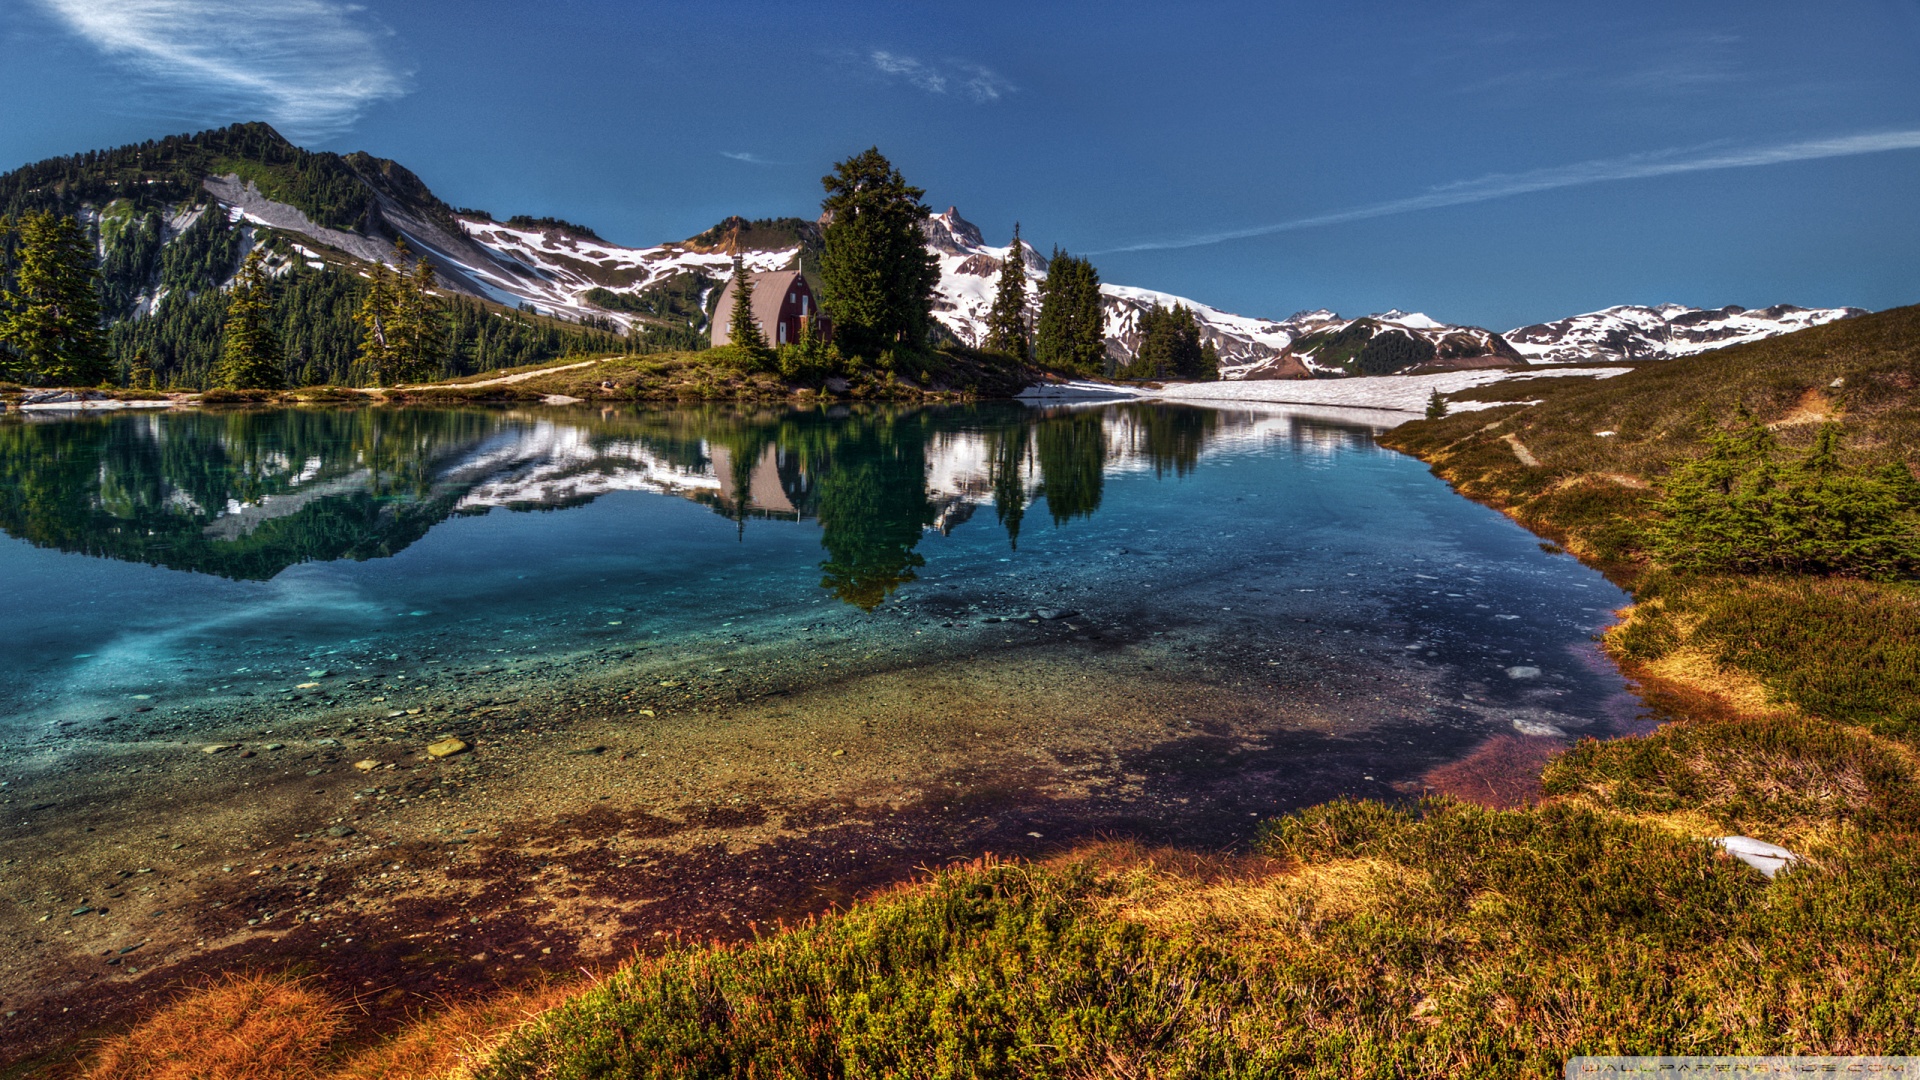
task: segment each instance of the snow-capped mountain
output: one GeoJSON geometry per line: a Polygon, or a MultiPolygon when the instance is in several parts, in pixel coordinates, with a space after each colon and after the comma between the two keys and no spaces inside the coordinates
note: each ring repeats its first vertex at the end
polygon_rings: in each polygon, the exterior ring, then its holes
{"type": "MultiPolygon", "coordinates": [[[[1300,378],[1357,373],[1350,362],[1373,338],[1382,336],[1381,345],[1397,340],[1406,342],[1407,366],[1444,367],[1504,365],[1521,359],[1491,330],[1443,324],[1424,315],[1394,311],[1351,321],[1327,310],[1300,312],[1281,320],[1236,315],[1189,298],[1143,288],[1102,283],[1108,347],[1115,359],[1128,360],[1138,354],[1140,317],[1154,306],[1184,306],[1194,313],[1204,343],[1211,343],[1221,356],[1223,378],[1300,378]],[[1340,339],[1331,353],[1325,347],[1329,338],[1340,339]]],[[[929,247],[940,259],[941,279],[936,288],[934,316],[962,342],[975,346],[983,340],[1001,266],[1013,249],[987,245],[979,229],[950,208],[929,218],[925,227],[929,247]]],[[[1046,276],[1047,260],[1023,241],[1023,257],[1029,274],[1029,307],[1037,313],[1039,283],[1046,276]]]]}
{"type": "Polygon", "coordinates": [[[1785,304],[1759,309],[1744,309],[1735,304],[1721,309],[1702,309],[1667,303],[1657,307],[1621,306],[1512,330],[1503,336],[1530,363],[1669,359],[1770,337],[1868,313],[1859,308],[1808,309],[1785,304]]]}
{"type": "MultiPolygon", "coordinates": [[[[1768,337],[1865,313],[1858,308],[1806,309],[1784,304],[1762,309],[1622,306],[1498,334],[1483,328],[1442,323],[1423,314],[1391,311],[1349,320],[1327,310],[1303,311],[1279,320],[1237,315],[1189,298],[1139,287],[1102,283],[1109,351],[1120,362],[1137,355],[1140,317],[1154,305],[1188,307],[1219,354],[1226,379],[1285,379],[1566,362],[1662,359],[1768,337]]],[[[750,271],[791,268],[817,249],[817,225],[797,219],[755,223],[735,218],[688,240],[635,249],[562,224],[508,224],[471,212],[433,214],[392,192],[374,189],[382,230],[365,233],[323,227],[235,176],[208,177],[203,184],[234,219],[306,237],[318,247],[303,256],[346,256],[358,262],[395,261],[394,239],[431,259],[450,290],[576,320],[595,316],[625,327],[639,317],[605,305],[606,294],[639,298],[673,284],[686,285],[702,310],[729,277],[736,252],[750,271]]],[[[951,207],[926,221],[927,244],[940,266],[933,316],[966,345],[981,343],[1002,263],[1012,247],[988,245],[979,229],[951,207]]],[[[1031,308],[1036,314],[1048,260],[1023,241],[1031,308]]]]}
{"type": "MultiPolygon", "coordinates": [[[[365,275],[375,262],[399,263],[398,241],[432,261],[450,292],[612,329],[659,322],[686,339],[703,325],[737,255],[753,271],[812,266],[820,249],[821,225],[805,219],[729,220],[686,240],[641,248],[609,243],[583,227],[551,219],[510,218],[505,223],[479,211],[452,208],[399,163],[361,153],[342,155],[301,151],[263,123],[243,125],[27,166],[0,176],[0,211],[55,210],[79,215],[97,230],[113,319],[156,313],[170,287],[157,271],[157,250],[187,238],[211,211],[246,224],[241,249],[274,237],[276,272],[298,263],[321,270],[365,275]]],[[[1860,309],[1620,307],[1500,333],[1394,310],[1350,320],[1326,310],[1300,312],[1282,319],[1242,316],[1172,293],[1103,283],[1108,353],[1122,363],[1138,354],[1141,316],[1155,305],[1189,308],[1229,379],[1339,376],[1577,361],[1641,360],[1686,355],[1862,314],[1860,309]]],[[[933,315],[962,344],[980,344],[1002,262],[1017,253],[989,243],[952,207],[925,222],[926,243],[940,264],[933,315]]],[[[1029,271],[1029,302],[1035,312],[1048,261],[1025,243],[1017,254],[1029,271]]],[[[233,270],[212,266],[191,288],[224,287],[233,270]]],[[[193,260],[211,260],[215,241],[201,235],[193,260]]],[[[239,256],[223,246],[217,259],[236,270],[239,256]]]]}

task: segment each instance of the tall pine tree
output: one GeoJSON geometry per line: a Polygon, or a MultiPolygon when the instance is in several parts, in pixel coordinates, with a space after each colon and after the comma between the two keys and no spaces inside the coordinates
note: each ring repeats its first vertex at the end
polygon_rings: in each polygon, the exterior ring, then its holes
{"type": "Polygon", "coordinates": [[[273,305],[269,292],[269,277],[264,264],[264,250],[257,246],[247,257],[241,270],[235,277],[229,294],[222,356],[215,373],[216,385],[228,389],[279,389],[285,386],[284,360],[272,324],[273,305]]]}
{"type": "Polygon", "coordinates": [[[1008,257],[1003,261],[993,304],[988,315],[985,348],[1026,362],[1031,356],[1031,343],[1027,325],[1027,296],[1024,251],[1017,222],[1008,257]]]}
{"type": "Polygon", "coordinates": [[[767,352],[767,341],[764,333],[753,313],[753,285],[750,274],[745,268],[742,260],[736,253],[733,263],[733,278],[734,288],[728,333],[730,345],[744,356],[757,360],[767,352]]]}
{"type": "Polygon", "coordinates": [[[924,347],[931,324],[932,291],[939,278],[938,261],[926,248],[922,227],[930,209],[920,201],[925,191],[910,185],[876,147],[836,164],[834,173],[821,179],[827,194],[822,206],[828,216],[820,268],[823,306],[833,316],[835,339],[847,354],[872,360],[889,350],[924,347]]]}
{"type": "Polygon", "coordinates": [[[396,377],[399,353],[396,320],[399,304],[400,285],[393,271],[383,262],[375,262],[370,273],[370,285],[354,318],[361,330],[359,361],[368,384],[376,387],[388,385],[396,377]]]}
{"type": "Polygon", "coordinates": [[[92,244],[76,219],[43,212],[25,214],[13,229],[18,238],[17,253],[11,271],[12,287],[0,295],[0,361],[7,366],[6,376],[43,385],[92,386],[104,380],[110,372],[100,324],[99,285],[92,244]]]}
{"type": "Polygon", "coordinates": [[[1090,262],[1070,255],[1056,248],[1049,263],[1048,275],[1041,287],[1041,309],[1034,336],[1035,357],[1041,365],[1056,370],[1090,375],[1104,373],[1108,367],[1104,329],[1105,319],[1098,274],[1090,262]]]}
{"type": "MultiPolygon", "coordinates": [[[[400,381],[417,381],[437,377],[444,357],[445,320],[434,292],[437,282],[431,263],[425,257],[416,259],[405,276],[396,276],[393,337],[395,378],[400,381]]],[[[397,242],[396,255],[403,267],[411,252],[403,242],[397,242]]]]}

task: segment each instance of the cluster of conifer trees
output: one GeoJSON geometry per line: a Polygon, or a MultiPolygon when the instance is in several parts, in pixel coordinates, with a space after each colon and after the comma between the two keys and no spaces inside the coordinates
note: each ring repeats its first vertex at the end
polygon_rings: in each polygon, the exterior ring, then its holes
{"type": "Polygon", "coordinates": [[[1126,378],[1209,381],[1219,378],[1219,357],[1211,342],[1203,343],[1199,324],[1191,310],[1181,304],[1169,309],[1156,303],[1139,318],[1140,343],[1134,360],[1116,372],[1126,378]]]}
{"type": "Polygon", "coordinates": [[[0,379],[34,385],[88,386],[117,384],[139,389],[261,388],[321,384],[360,385],[437,378],[534,363],[574,353],[648,352],[685,345],[645,331],[621,335],[610,327],[578,326],[436,292],[431,265],[401,252],[404,275],[381,265],[366,279],[336,270],[309,267],[285,240],[266,233],[237,272],[250,236],[215,205],[207,205],[164,244],[167,227],[158,210],[104,213],[95,238],[76,218],[42,210],[0,221],[0,379]]]}
{"type": "Polygon", "coordinates": [[[1823,425],[1804,457],[1783,462],[1774,433],[1742,406],[1729,426],[1721,427],[1708,418],[1707,454],[1676,467],[1665,485],[1654,539],[1662,561],[1681,569],[1701,572],[1827,574],[1883,579],[1913,576],[1920,568],[1920,488],[1905,465],[1895,462],[1876,469],[1845,465],[1839,458],[1842,430],[1834,421],[1823,425]]]}

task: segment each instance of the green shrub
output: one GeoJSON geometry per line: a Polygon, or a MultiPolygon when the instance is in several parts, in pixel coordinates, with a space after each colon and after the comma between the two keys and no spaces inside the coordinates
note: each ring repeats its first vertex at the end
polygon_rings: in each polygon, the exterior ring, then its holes
{"type": "Polygon", "coordinates": [[[1888,579],[1920,571],[1920,486],[1902,463],[1873,469],[1843,466],[1837,457],[1842,433],[1836,423],[1824,425],[1804,458],[1782,464],[1772,432],[1741,407],[1731,428],[1709,430],[1706,453],[1677,467],[1667,481],[1654,534],[1658,557],[1675,568],[1709,572],[1788,572],[1888,579]]]}

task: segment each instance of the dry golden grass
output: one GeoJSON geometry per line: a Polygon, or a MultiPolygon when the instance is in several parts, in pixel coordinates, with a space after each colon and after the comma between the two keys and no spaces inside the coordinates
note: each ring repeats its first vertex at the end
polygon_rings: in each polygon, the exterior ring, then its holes
{"type": "Polygon", "coordinates": [[[397,1034],[378,1045],[353,1054],[324,1074],[325,1080],[460,1080],[484,1060],[512,1029],[564,1001],[574,988],[569,983],[553,982],[534,988],[447,1006],[423,1016],[397,1034]]]}
{"type": "Polygon", "coordinates": [[[1720,663],[1704,649],[1687,646],[1675,649],[1667,655],[1645,663],[1637,673],[1684,685],[1704,695],[1714,698],[1739,715],[1754,717],[1794,715],[1795,710],[1788,706],[1774,703],[1763,683],[1751,675],[1720,663]]]}
{"type": "Polygon", "coordinates": [[[186,993],[177,1002],[125,1034],[103,1042],[85,1076],[89,1080],[290,1080],[311,1078],[343,1022],[339,1004],[307,981],[279,975],[234,975],[186,993]]]}
{"type": "Polygon", "coordinates": [[[236,975],[184,992],[176,1002],[126,1033],[102,1042],[81,1076],[93,1080],[462,1080],[516,1027],[564,1001],[573,988],[561,980],[468,1002],[442,1003],[375,1045],[348,1051],[337,1046],[345,1034],[346,1010],[311,980],[276,974],[236,975]]]}
{"type": "Polygon", "coordinates": [[[1125,893],[1116,910],[1117,916],[1162,929],[1198,927],[1244,941],[1263,941],[1276,946],[1285,942],[1276,932],[1310,941],[1315,927],[1326,920],[1348,919],[1379,910],[1396,899],[1428,886],[1426,875],[1397,864],[1376,859],[1360,858],[1293,866],[1276,873],[1229,877],[1204,883],[1194,881],[1177,868],[1144,866],[1123,877],[1125,893]]]}

